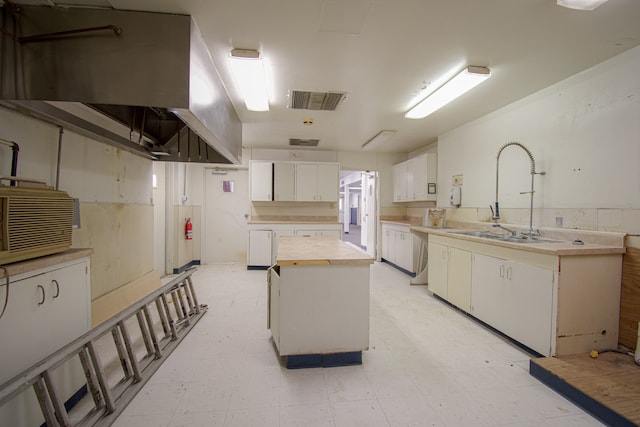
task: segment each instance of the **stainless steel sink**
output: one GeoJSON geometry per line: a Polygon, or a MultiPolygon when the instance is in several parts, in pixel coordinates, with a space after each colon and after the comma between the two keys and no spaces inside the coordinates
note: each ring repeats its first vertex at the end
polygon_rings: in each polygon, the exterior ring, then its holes
{"type": "Polygon", "coordinates": [[[524,235],[517,236],[505,235],[498,234],[485,231],[457,231],[452,233],[458,234],[489,239],[499,241],[514,243],[548,243],[559,242],[555,240],[545,239],[538,237],[534,237],[531,239],[524,235]]]}

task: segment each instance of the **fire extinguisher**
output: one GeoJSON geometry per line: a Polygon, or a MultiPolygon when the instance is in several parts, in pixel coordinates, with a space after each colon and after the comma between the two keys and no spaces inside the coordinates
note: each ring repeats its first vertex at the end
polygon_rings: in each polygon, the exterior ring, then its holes
{"type": "Polygon", "coordinates": [[[185,239],[188,240],[192,240],[193,233],[193,229],[191,219],[189,218],[187,218],[185,226],[185,239]]]}

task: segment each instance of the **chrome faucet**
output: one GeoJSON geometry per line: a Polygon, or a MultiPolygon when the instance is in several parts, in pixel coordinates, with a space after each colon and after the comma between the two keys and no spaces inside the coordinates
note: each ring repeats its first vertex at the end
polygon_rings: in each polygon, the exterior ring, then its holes
{"type": "Polygon", "coordinates": [[[516,234],[513,230],[507,229],[497,222],[500,218],[498,197],[499,179],[499,162],[502,151],[509,146],[517,146],[523,149],[529,157],[531,162],[531,186],[530,191],[520,192],[520,194],[530,194],[529,230],[526,234],[528,239],[532,239],[535,234],[532,223],[533,213],[534,180],[535,174],[545,175],[545,172],[536,172],[535,167],[535,160],[530,150],[521,143],[513,141],[505,144],[498,150],[496,168],[496,186],[495,207],[495,211],[491,205],[492,219],[494,222],[493,227],[498,227],[510,232],[511,232],[514,237],[516,234]]]}

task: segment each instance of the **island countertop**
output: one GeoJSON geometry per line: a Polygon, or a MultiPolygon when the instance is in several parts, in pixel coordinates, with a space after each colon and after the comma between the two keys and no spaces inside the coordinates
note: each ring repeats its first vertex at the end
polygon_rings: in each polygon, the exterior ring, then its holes
{"type": "Polygon", "coordinates": [[[280,266],[305,265],[365,265],[374,263],[374,259],[361,249],[349,243],[344,242],[334,237],[281,236],[279,242],[276,264],[280,266]]]}

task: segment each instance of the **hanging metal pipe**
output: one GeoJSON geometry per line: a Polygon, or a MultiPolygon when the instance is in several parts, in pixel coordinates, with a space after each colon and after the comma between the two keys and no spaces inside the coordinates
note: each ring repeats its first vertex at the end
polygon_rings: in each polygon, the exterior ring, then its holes
{"type": "Polygon", "coordinates": [[[59,129],[58,149],[57,158],[56,171],[56,175],[55,190],[59,190],[60,169],[61,163],[62,138],[63,136],[64,130],[61,126],[59,129]]]}
{"type": "MultiPolygon", "coordinates": [[[[7,146],[11,147],[12,151],[11,177],[17,176],[18,158],[19,150],[20,150],[19,146],[16,142],[0,139],[0,143],[7,146]]],[[[17,185],[16,181],[10,181],[10,186],[15,186],[17,185]]]]}

